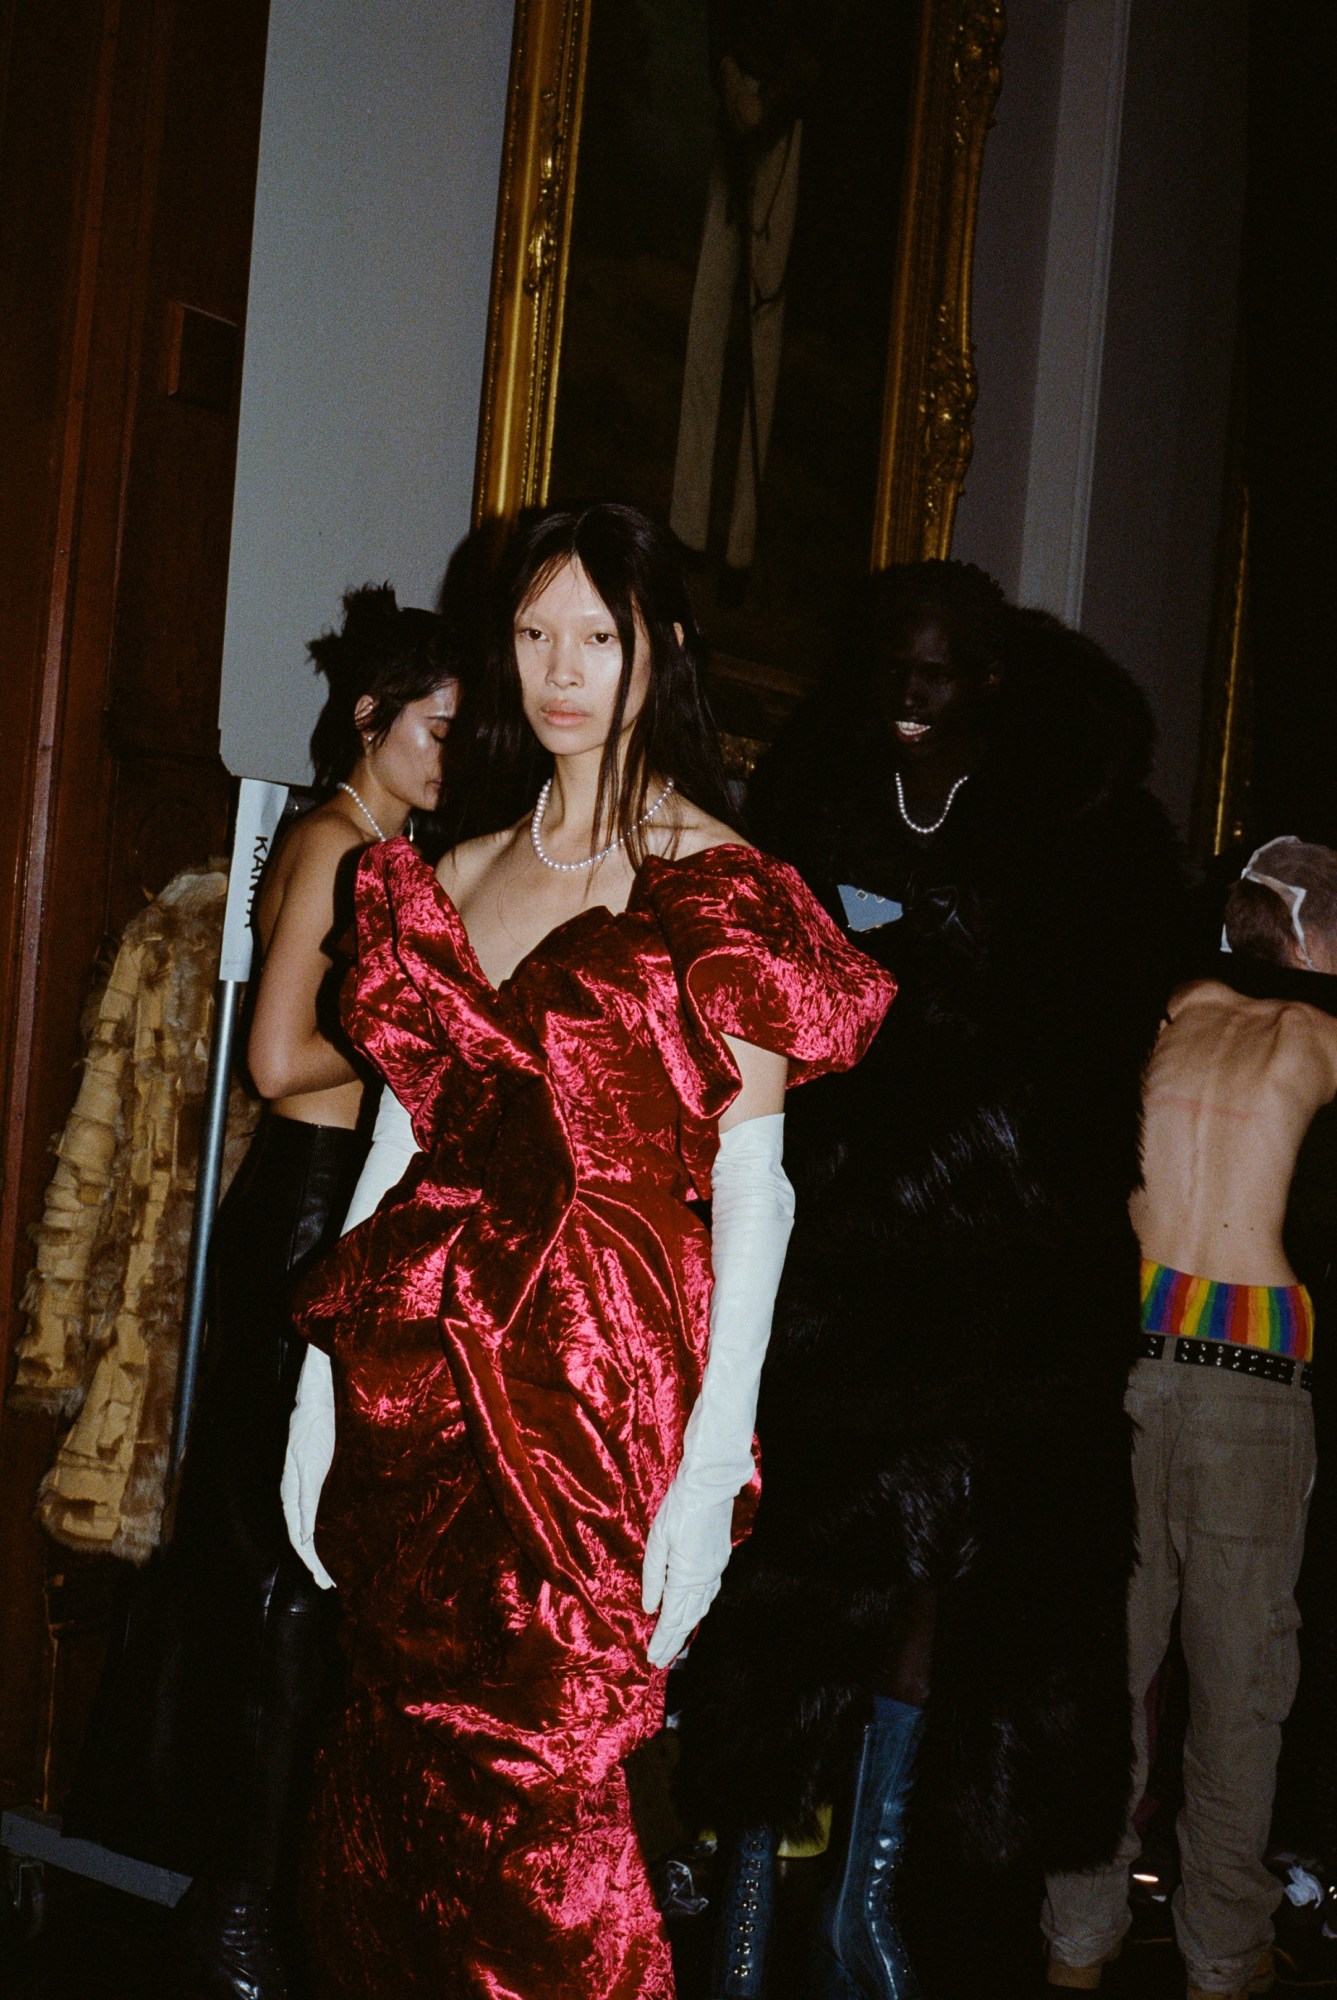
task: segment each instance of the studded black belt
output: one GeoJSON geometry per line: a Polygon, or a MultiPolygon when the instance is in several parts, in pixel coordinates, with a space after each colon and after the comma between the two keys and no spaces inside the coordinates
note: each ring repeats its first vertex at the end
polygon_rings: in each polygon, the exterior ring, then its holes
{"type": "Polygon", "coordinates": [[[1150,1360],[1171,1360],[1184,1365],[1213,1368],[1232,1374],[1312,1391],[1312,1367],[1293,1358],[1234,1343],[1183,1336],[1171,1336],[1143,1331],[1140,1335],[1139,1358],[1150,1360]]]}

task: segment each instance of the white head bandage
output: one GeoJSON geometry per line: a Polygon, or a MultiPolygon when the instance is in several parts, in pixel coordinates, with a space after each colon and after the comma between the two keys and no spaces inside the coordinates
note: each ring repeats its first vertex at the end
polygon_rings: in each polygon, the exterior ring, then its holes
{"type": "MultiPolygon", "coordinates": [[[[1304,847],[1297,835],[1278,836],[1256,849],[1241,874],[1240,880],[1254,882],[1277,895],[1287,907],[1292,927],[1304,965],[1310,970],[1315,970],[1306,939],[1301,914],[1308,890],[1300,884],[1283,880],[1268,871],[1269,856],[1273,866],[1284,865],[1285,849],[1304,847]]],[[[1221,948],[1227,952],[1231,949],[1223,926],[1221,948]]]]}

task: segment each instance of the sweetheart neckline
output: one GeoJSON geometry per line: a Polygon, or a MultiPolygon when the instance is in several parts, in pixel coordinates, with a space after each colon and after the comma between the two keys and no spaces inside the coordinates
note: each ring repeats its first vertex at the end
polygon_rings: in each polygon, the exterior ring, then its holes
{"type": "Polygon", "coordinates": [[[428,877],[450,925],[457,944],[462,944],[471,970],[488,993],[499,999],[533,960],[554,938],[595,916],[614,926],[626,916],[643,914],[635,905],[644,871],[652,862],[656,867],[678,868],[701,862],[717,853],[760,857],[763,851],[744,841],[717,842],[690,855],[674,857],[649,854],[636,874],[627,904],[618,912],[603,904],[591,905],[554,925],[519,958],[509,974],[498,984],[494,984],[483,968],[459,910],[433,867],[403,834],[385,846],[400,846],[428,877]]]}

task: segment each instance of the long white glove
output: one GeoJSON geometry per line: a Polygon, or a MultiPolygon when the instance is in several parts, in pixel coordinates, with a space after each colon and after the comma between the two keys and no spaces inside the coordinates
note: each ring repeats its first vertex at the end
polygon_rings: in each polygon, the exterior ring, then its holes
{"type": "Polygon", "coordinates": [[[371,1216],[389,1191],[403,1176],[419,1149],[409,1114],[390,1088],[384,1085],[369,1152],[348,1208],[341,1233],[347,1233],[371,1216]]]}
{"type": "MultiPolygon", "coordinates": [[[[331,1363],[322,1349],[309,1346],[299,1380],[280,1486],[283,1514],[292,1545],[321,1588],[333,1588],[333,1581],[314,1548],[314,1533],[321,1492],[333,1458],[335,1439],[335,1407],[331,1363]]],[[[371,1147],[345,1218],[343,1234],[373,1214],[386,1193],[400,1180],[418,1149],[409,1115],[387,1085],[383,1091],[371,1147]]]]}
{"type": "Polygon", "coordinates": [[[772,1114],[735,1125],[723,1134],[712,1175],[712,1261],[714,1274],[708,1357],[701,1392],[687,1423],[681,1464],[649,1532],[643,1567],[643,1609],[661,1611],[647,1652],[651,1664],[662,1668],[673,1661],[715,1597],[730,1555],[733,1502],[753,1473],[752,1444],[761,1372],[794,1211],[794,1193],[782,1167],[783,1114],[772,1114]]]}

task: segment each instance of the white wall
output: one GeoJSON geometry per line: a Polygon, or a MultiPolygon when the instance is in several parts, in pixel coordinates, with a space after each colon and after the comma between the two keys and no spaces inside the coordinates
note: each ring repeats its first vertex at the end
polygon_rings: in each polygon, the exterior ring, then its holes
{"type": "Polygon", "coordinates": [[[1081,624],[1108,314],[1110,272],[1125,109],[1126,58],[1131,0],[1068,0],[1066,15],[1048,223],[1044,285],[1017,598],[1024,603],[1043,605],[1073,625],[1081,624]]]}
{"type": "Polygon", "coordinates": [[[320,689],[303,657],[306,641],[336,620],[342,590],[367,580],[391,580],[404,603],[432,603],[451,549],[468,529],[513,4],[504,0],[272,0],[244,368],[220,715],[223,759],[233,773],[301,784],[310,775],[306,743],[320,705],[320,689]]]}
{"type": "Polygon", "coordinates": [[[1150,696],[1160,736],[1155,786],[1181,828],[1187,827],[1195,782],[1228,412],[1244,190],[1245,0],[1010,0],[997,123],[986,148],[974,276],[975,328],[980,386],[973,459],[959,511],[953,553],[991,569],[1012,597],[1041,604],[1080,625],[1126,665],[1150,696]]]}
{"type": "Polygon", "coordinates": [[[1067,0],[1008,0],[1000,91],[994,125],[987,138],[981,184],[971,311],[980,388],[974,419],[974,450],[957,511],[952,554],[985,567],[1014,599],[1020,583],[1046,276],[1052,184],[1062,79],[1067,0]]]}

